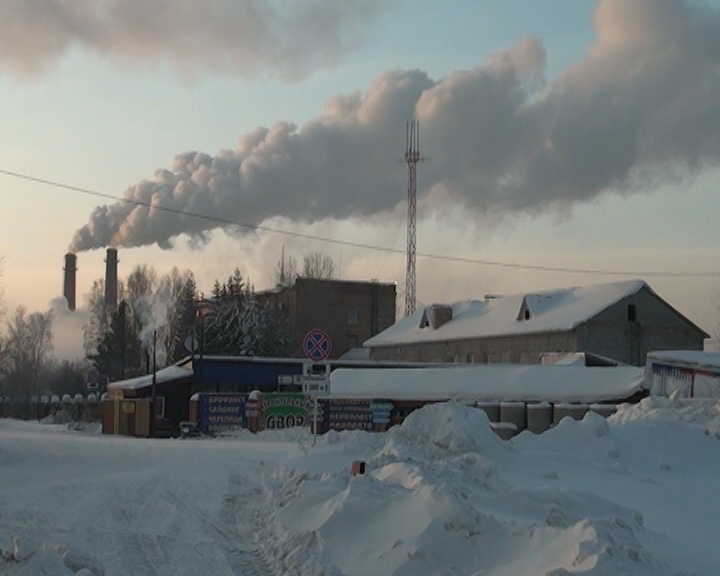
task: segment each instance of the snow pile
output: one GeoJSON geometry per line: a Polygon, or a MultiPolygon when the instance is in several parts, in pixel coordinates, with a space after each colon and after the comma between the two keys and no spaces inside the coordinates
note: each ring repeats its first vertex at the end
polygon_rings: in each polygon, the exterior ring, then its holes
{"type": "Polygon", "coordinates": [[[2,565],[4,562],[8,574],[12,568],[17,567],[18,571],[13,573],[30,575],[43,574],[58,576],[105,576],[105,567],[95,559],[76,550],[68,550],[65,546],[59,545],[39,544],[31,539],[22,539],[14,537],[3,548],[0,542],[0,573],[5,574],[6,572],[2,565]]]}
{"type": "Polygon", "coordinates": [[[591,411],[582,421],[566,419],[543,435],[523,432],[507,443],[496,438],[483,411],[454,402],[426,406],[386,433],[332,432],[314,441],[307,430],[274,431],[201,442],[152,440],[72,432],[64,426],[0,420],[0,575],[56,574],[76,576],[130,574],[280,574],[284,576],[428,576],[432,574],[490,576],[616,576],[715,576],[720,573],[720,549],[716,543],[720,501],[716,496],[720,476],[720,439],[708,430],[718,422],[718,404],[651,398],[636,406],[624,406],[608,421],[591,411]],[[366,474],[352,477],[349,466],[355,460],[366,461],[366,474]]]}
{"type": "Polygon", "coordinates": [[[400,426],[391,428],[386,435],[385,447],[377,454],[380,458],[389,456],[399,459],[424,461],[466,453],[494,454],[507,448],[492,430],[487,415],[483,410],[466,408],[463,404],[456,402],[429,404],[411,413],[400,426]]]}
{"type": "Polygon", "coordinates": [[[610,422],[621,423],[636,421],[680,422],[700,427],[715,435],[720,435],[720,401],[716,399],[690,399],[682,398],[673,394],[670,398],[658,397],[647,397],[637,404],[624,404],[620,405],[617,412],[610,418],[610,422]]]}
{"type": "MultiPolygon", "coordinates": [[[[260,540],[266,543],[266,554],[278,573],[359,576],[370,574],[484,574],[491,576],[524,574],[555,575],[574,573],[614,576],[619,574],[656,576],[674,574],[648,550],[643,541],[647,539],[643,513],[587,491],[551,486],[547,481],[560,478],[556,471],[539,480],[520,449],[523,442],[504,443],[495,436],[484,412],[455,403],[428,405],[410,415],[401,426],[389,430],[378,452],[366,454],[367,475],[352,477],[346,467],[315,474],[289,469],[276,471],[269,480],[270,488],[262,515],[269,520],[261,529],[260,540]],[[523,486],[522,477],[536,479],[523,486]]],[[[595,465],[615,472],[615,458],[607,453],[618,453],[605,419],[592,413],[582,423],[566,419],[556,432],[554,441],[595,444],[598,454],[595,465]]]]}

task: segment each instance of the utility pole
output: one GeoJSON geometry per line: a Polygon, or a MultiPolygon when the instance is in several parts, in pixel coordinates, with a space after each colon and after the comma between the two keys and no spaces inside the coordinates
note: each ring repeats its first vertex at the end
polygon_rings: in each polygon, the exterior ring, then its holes
{"type": "Polygon", "coordinates": [[[156,428],[156,415],[157,393],[157,380],[156,376],[157,370],[156,357],[156,353],[157,331],[153,331],[153,340],[152,363],[152,388],[151,386],[152,394],[151,411],[150,434],[151,438],[155,436],[156,428]]]}

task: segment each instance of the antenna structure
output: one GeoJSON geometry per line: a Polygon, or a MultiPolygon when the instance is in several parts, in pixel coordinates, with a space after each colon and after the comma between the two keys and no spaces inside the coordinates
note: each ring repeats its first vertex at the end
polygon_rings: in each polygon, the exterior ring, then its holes
{"type": "Polygon", "coordinates": [[[419,153],[419,121],[408,121],[406,125],[406,150],[404,159],[408,167],[408,180],[407,197],[408,201],[407,222],[407,252],[406,275],[405,308],[405,316],[412,314],[416,308],[416,247],[417,193],[417,164],[425,160],[419,153]]]}

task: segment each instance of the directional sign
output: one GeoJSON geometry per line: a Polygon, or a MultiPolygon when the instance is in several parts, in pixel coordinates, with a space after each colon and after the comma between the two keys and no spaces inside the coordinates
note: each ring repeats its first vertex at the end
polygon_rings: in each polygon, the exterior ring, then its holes
{"type": "Polygon", "coordinates": [[[313,329],[307,333],[303,341],[303,351],[306,357],[314,361],[319,362],[328,357],[332,348],[331,339],[325,331],[318,329],[313,329]]]}

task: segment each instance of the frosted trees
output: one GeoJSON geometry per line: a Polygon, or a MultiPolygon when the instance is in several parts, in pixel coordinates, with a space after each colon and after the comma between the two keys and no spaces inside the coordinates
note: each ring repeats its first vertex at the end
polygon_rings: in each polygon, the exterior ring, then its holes
{"type": "Polygon", "coordinates": [[[5,387],[20,397],[38,393],[39,379],[41,372],[48,362],[52,349],[52,315],[49,311],[44,313],[37,312],[28,315],[24,306],[19,306],[8,322],[7,329],[7,339],[4,347],[3,362],[3,368],[5,387]]]}

